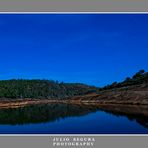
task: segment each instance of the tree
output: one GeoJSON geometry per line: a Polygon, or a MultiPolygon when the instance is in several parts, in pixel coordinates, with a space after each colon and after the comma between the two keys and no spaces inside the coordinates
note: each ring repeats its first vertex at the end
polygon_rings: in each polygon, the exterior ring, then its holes
{"type": "Polygon", "coordinates": [[[128,76],[125,80],[125,82],[127,82],[131,80],[130,76],[129,78],[128,76]]]}
{"type": "Polygon", "coordinates": [[[137,79],[141,77],[145,72],[143,69],[141,70],[135,74],[132,78],[135,79],[137,79]]]}
{"type": "Polygon", "coordinates": [[[117,82],[113,82],[110,86],[112,88],[116,87],[118,83],[117,82]]]}

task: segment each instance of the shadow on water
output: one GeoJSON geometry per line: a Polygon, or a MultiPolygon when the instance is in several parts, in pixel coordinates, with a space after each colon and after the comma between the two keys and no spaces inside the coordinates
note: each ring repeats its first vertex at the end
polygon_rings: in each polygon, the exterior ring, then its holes
{"type": "Polygon", "coordinates": [[[82,103],[78,104],[74,103],[75,104],[63,103],[51,103],[49,104],[33,105],[22,107],[16,108],[0,109],[0,124],[7,124],[12,125],[23,124],[36,123],[53,122],[62,118],[78,116],[83,116],[93,112],[99,111],[103,111],[104,112],[109,113],[118,117],[120,116],[124,116],[128,118],[130,120],[134,120],[138,123],[144,127],[148,128],[148,106],[125,105],[101,105],[86,103],[82,103]]]}
{"type": "Polygon", "coordinates": [[[117,104],[115,105],[101,105],[99,106],[99,110],[103,111],[107,113],[109,113],[118,117],[123,116],[127,117],[130,121],[133,121],[134,120],[141,125],[146,128],[148,128],[148,106],[146,105],[123,105],[117,104]]]}

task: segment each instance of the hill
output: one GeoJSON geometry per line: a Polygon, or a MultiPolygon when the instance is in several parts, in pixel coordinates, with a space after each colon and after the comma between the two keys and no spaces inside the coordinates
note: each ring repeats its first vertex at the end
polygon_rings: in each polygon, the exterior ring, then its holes
{"type": "Polygon", "coordinates": [[[98,93],[95,93],[82,96],[76,96],[72,98],[74,100],[86,102],[96,102],[102,104],[136,104],[134,105],[140,104],[147,105],[148,103],[148,73],[143,70],[141,70],[138,72],[130,78],[129,77],[124,80],[123,82],[118,82],[120,83],[115,82],[111,84],[99,89],[98,93]]]}
{"type": "Polygon", "coordinates": [[[1,80],[0,83],[0,98],[1,100],[8,99],[23,99],[27,98],[42,99],[53,99],[53,98],[57,99],[61,99],[69,97],[72,97],[76,95],[83,95],[92,92],[96,92],[97,88],[92,86],[84,85],[86,84],[76,83],[59,83],[58,81],[44,80],[27,80],[19,79],[17,80],[14,79],[10,80],[1,80]]]}
{"type": "MultiPolygon", "coordinates": [[[[36,100],[40,100],[47,102],[49,99],[49,101],[62,100],[67,101],[88,102],[94,102],[102,104],[106,103],[115,104],[148,104],[148,72],[143,71],[145,70],[141,70],[131,77],[132,78],[128,77],[122,82],[115,82],[110,85],[105,86],[101,88],[94,87],[79,83],[59,83],[58,81],[44,80],[25,80],[21,79],[15,80],[16,79],[8,80],[1,80],[0,83],[0,99],[2,104],[1,105],[3,106],[5,102],[7,104],[10,100],[15,102],[13,103],[17,103],[17,101],[22,101],[24,100],[29,101],[27,104],[31,103],[32,100],[34,104],[36,100]]],[[[23,103],[25,102],[20,102],[23,103]]]]}

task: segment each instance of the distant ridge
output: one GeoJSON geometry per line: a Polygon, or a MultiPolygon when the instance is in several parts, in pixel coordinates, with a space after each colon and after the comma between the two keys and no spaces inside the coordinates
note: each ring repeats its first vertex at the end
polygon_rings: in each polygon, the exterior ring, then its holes
{"type": "Polygon", "coordinates": [[[140,97],[142,93],[147,95],[143,97],[145,98],[147,97],[148,79],[148,72],[143,71],[145,70],[141,70],[131,77],[132,78],[128,77],[122,82],[118,82],[120,83],[115,82],[110,85],[101,88],[97,88],[97,87],[79,83],[67,83],[49,80],[38,80],[40,79],[33,80],[21,79],[1,80],[0,83],[0,100],[5,100],[26,99],[73,99],[84,100],[82,99],[90,100],[92,94],[94,95],[92,100],[97,100],[101,99],[103,101],[110,100],[110,101],[114,98],[113,102],[116,102],[117,97],[119,99],[125,98],[124,102],[125,101],[127,97],[126,96],[132,101],[132,97],[140,97]],[[136,90],[141,90],[139,91],[135,93],[136,90]],[[140,92],[143,91],[145,92],[140,92]]]}
{"type": "Polygon", "coordinates": [[[10,99],[22,99],[26,98],[43,99],[53,99],[53,98],[57,99],[61,99],[74,96],[77,95],[83,95],[89,93],[96,92],[97,90],[97,88],[93,86],[89,86],[84,84],[78,83],[59,83],[58,81],[46,80],[35,80],[17,79],[12,79],[10,80],[1,80],[0,83],[0,98],[2,99],[0,100],[9,98],[10,99]]]}

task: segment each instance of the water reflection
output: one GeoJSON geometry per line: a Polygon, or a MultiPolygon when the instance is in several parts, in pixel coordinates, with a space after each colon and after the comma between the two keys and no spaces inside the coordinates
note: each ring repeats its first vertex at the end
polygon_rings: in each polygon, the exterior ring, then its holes
{"type": "Polygon", "coordinates": [[[148,128],[148,106],[146,105],[103,105],[99,106],[99,109],[106,112],[114,115],[118,117],[121,116],[126,116],[129,120],[133,121],[134,120],[141,125],[146,128],[148,128]]]}
{"type": "Polygon", "coordinates": [[[48,104],[34,105],[22,107],[16,108],[0,109],[0,124],[9,124],[13,125],[18,124],[37,123],[46,122],[52,122],[61,118],[64,118],[74,116],[82,116],[89,113],[97,110],[97,108],[93,106],[87,106],[75,104],[57,103],[52,103],[48,104]]]}
{"type": "Polygon", "coordinates": [[[125,116],[130,120],[134,120],[141,125],[147,128],[148,128],[148,106],[144,106],[124,105],[101,105],[86,103],[81,104],[81,103],[76,104],[66,103],[52,103],[48,104],[34,105],[16,108],[0,109],[0,124],[8,124],[12,125],[21,124],[38,123],[49,122],[53,122],[62,118],[77,116],[83,116],[96,111],[103,111],[107,113],[109,113],[118,117],[119,116],[125,116]]]}

